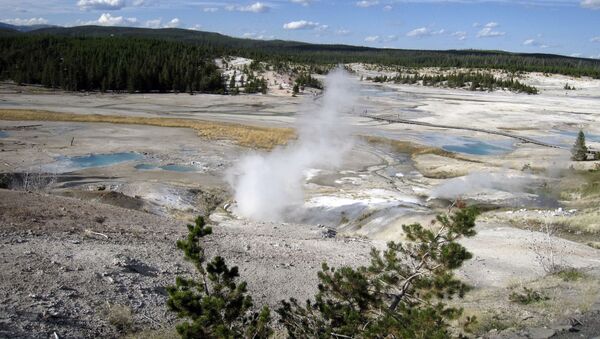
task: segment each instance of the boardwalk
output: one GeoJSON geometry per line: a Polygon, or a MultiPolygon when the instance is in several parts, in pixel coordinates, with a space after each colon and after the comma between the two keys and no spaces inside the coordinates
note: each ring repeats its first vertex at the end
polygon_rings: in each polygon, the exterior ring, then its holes
{"type": "Polygon", "coordinates": [[[399,115],[379,115],[365,114],[363,115],[372,119],[392,123],[397,123],[417,125],[425,126],[429,127],[473,131],[513,138],[525,143],[531,143],[545,147],[563,149],[565,147],[544,142],[530,138],[506,132],[502,131],[484,129],[471,127],[455,126],[446,125],[415,121],[400,118],[399,115]]]}

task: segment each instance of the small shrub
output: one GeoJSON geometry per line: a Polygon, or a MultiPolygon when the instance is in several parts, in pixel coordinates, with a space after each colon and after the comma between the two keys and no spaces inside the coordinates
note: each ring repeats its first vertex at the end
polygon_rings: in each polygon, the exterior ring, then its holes
{"type": "Polygon", "coordinates": [[[596,249],[600,249],[600,242],[588,242],[587,245],[591,247],[596,249]]]}
{"type": "Polygon", "coordinates": [[[133,322],[132,312],[130,306],[116,304],[111,306],[109,303],[107,311],[107,317],[110,324],[120,331],[126,331],[132,328],[133,322]]]}
{"type": "Polygon", "coordinates": [[[477,322],[472,328],[472,333],[477,334],[483,334],[493,330],[502,331],[515,326],[514,322],[506,319],[501,319],[501,315],[497,314],[485,314],[478,317],[477,322]]]}
{"type": "Polygon", "coordinates": [[[582,279],[585,275],[584,273],[574,268],[566,268],[557,272],[555,275],[560,278],[564,281],[567,282],[576,281],[582,279]]]}
{"type": "Polygon", "coordinates": [[[550,299],[547,296],[540,292],[526,287],[524,287],[521,293],[514,291],[509,295],[509,300],[523,305],[526,305],[550,299]]]}

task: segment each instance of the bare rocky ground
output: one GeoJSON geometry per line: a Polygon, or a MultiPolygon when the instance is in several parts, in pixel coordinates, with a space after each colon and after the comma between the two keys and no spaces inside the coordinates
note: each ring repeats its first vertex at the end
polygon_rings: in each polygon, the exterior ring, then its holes
{"type": "MultiPolygon", "coordinates": [[[[119,208],[103,204],[32,192],[0,190],[0,221],[1,229],[0,260],[0,337],[15,338],[42,338],[57,334],[59,338],[80,338],[117,337],[121,335],[114,309],[130,308],[132,324],[128,331],[174,326],[175,318],[166,308],[165,286],[173,284],[177,275],[194,273],[192,267],[183,260],[182,254],[175,246],[176,241],[186,235],[187,229],[183,222],[146,213],[119,208]]],[[[261,223],[250,226],[246,223],[229,218],[223,213],[224,220],[214,228],[214,234],[205,240],[209,256],[218,254],[225,257],[229,264],[239,266],[241,275],[246,280],[257,305],[266,304],[276,306],[279,300],[294,297],[303,300],[313,295],[316,289],[316,272],[324,260],[336,265],[365,263],[372,243],[364,239],[342,238],[327,238],[326,230],[317,226],[286,224],[261,223]]]]}

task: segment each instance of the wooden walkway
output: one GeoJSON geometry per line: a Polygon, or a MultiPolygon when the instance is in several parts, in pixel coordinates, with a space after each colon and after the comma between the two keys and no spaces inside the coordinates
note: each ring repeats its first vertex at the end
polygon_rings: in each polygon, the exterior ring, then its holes
{"type": "Polygon", "coordinates": [[[545,147],[561,149],[565,147],[544,142],[534,139],[502,131],[490,130],[472,127],[454,126],[422,122],[404,119],[401,118],[397,115],[380,115],[364,114],[363,116],[376,120],[391,123],[396,123],[416,125],[438,128],[452,129],[473,131],[502,136],[515,139],[525,143],[529,143],[545,147]]]}

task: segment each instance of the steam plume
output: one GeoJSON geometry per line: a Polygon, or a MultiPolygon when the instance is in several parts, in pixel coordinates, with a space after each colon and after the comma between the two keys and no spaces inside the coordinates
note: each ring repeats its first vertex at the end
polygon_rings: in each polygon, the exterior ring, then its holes
{"type": "Polygon", "coordinates": [[[533,182],[533,176],[522,173],[496,172],[475,172],[464,176],[450,179],[433,189],[429,198],[438,198],[453,199],[460,196],[472,193],[476,193],[488,189],[515,193],[518,192],[523,192],[529,184],[533,182]]]}
{"type": "Polygon", "coordinates": [[[334,168],[340,165],[344,157],[351,148],[352,144],[350,128],[342,119],[342,113],[352,106],[354,99],[352,93],[353,81],[345,71],[338,69],[330,73],[325,80],[325,92],[319,108],[310,110],[299,116],[296,125],[298,139],[284,147],[276,149],[269,154],[252,154],[245,157],[229,171],[227,178],[234,191],[237,207],[236,213],[242,216],[259,220],[279,220],[296,211],[304,202],[303,186],[305,173],[309,168],[334,168]]]}

